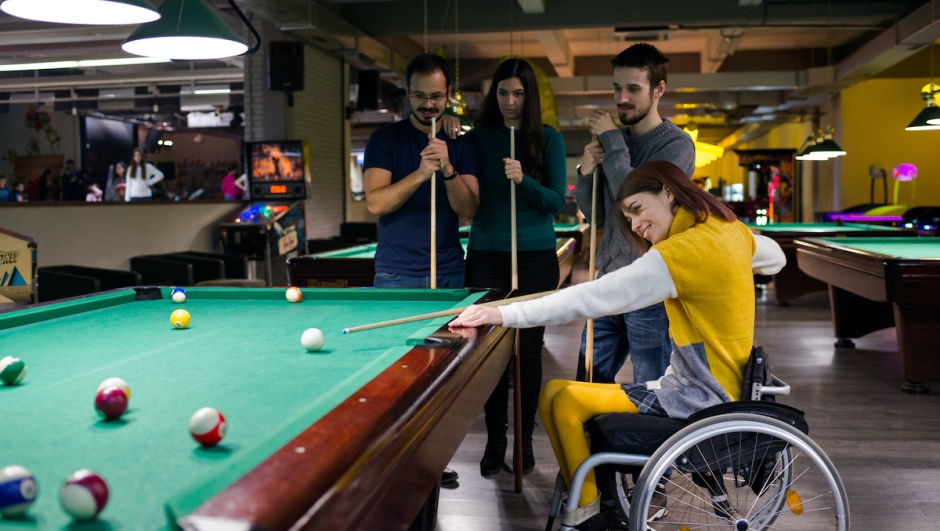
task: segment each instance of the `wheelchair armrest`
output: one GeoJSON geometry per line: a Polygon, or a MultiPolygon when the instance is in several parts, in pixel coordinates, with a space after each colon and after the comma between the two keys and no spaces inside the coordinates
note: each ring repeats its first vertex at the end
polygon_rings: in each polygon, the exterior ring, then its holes
{"type": "Polygon", "coordinates": [[[752,385],[752,393],[751,400],[760,400],[762,395],[785,396],[790,394],[790,386],[786,383],[771,373],[770,377],[773,385],[764,385],[756,383],[752,385]]]}

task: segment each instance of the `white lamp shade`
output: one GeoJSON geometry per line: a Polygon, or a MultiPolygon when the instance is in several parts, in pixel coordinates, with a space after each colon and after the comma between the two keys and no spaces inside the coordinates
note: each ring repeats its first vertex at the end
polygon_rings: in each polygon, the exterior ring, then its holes
{"type": "Polygon", "coordinates": [[[159,19],[160,15],[147,0],[4,0],[0,6],[0,10],[16,17],[32,20],[56,23],[96,25],[118,25],[147,23],[159,19]]]}
{"type": "Polygon", "coordinates": [[[123,50],[131,54],[150,57],[165,57],[178,60],[199,60],[214,59],[237,56],[244,53],[248,50],[248,46],[241,42],[218,38],[186,36],[170,36],[166,37],[154,37],[125,42],[122,46],[123,50]]]}

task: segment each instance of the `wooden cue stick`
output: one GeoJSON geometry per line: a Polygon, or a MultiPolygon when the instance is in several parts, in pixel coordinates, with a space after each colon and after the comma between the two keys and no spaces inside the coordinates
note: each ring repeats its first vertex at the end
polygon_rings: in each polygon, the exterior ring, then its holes
{"type": "MultiPolygon", "coordinates": [[[[516,330],[514,334],[514,354],[513,358],[514,382],[514,460],[513,464],[515,492],[521,492],[523,486],[522,467],[522,424],[521,401],[521,368],[520,345],[520,331],[516,330]]],[[[516,205],[516,181],[511,181],[510,199],[511,231],[511,287],[514,291],[519,289],[518,282],[518,266],[517,257],[518,251],[516,205]]],[[[510,158],[515,160],[515,127],[510,125],[510,158]]]]}
{"type": "MultiPolygon", "coordinates": [[[[592,191],[590,231],[591,229],[589,264],[589,274],[588,281],[594,281],[596,274],[596,215],[598,180],[598,172],[596,168],[593,174],[592,191]]],[[[587,383],[593,381],[594,334],[594,318],[587,320],[586,342],[585,349],[585,371],[587,383]]]]}
{"type": "MultiPolygon", "coordinates": [[[[403,324],[442,317],[457,315],[466,310],[470,306],[465,306],[456,308],[396,319],[347,328],[343,330],[344,334],[403,324]]],[[[552,290],[495,301],[480,304],[480,306],[489,307],[499,307],[514,303],[537,299],[557,292],[559,290],[552,290]]]]}
{"type": "MultiPolygon", "coordinates": [[[[430,268],[430,289],[437,289],[437,275],[436,268],[437,262],[436,241],[437,237],[436,216],[436,172],[431,178],[431,195],[430,243],[430,257],[431,261],[430,268]]],[[[432,117],[431,132],[432,139],[436,137],[436,117],[432,117]]]]}

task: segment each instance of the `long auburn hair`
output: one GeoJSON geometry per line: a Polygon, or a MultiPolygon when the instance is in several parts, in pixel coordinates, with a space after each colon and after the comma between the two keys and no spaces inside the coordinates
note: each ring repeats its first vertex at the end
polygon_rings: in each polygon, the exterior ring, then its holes
{"type": "Polygon", "coordinates": [[[138,178],[138,173],[137,171],[138,167],[142,169],[141,174],[142,178],[146,179],[146,155],[142,148],[133,148],[131,162],[127,167],[127,170],[125,179],[138,178]],[[137,153],[138,151],[141,155],[141,161],[139,165],[136,162],[133,157],[133,153],[137,153]]]}
{"type": "Polygon", "coordinates": [[[518,78],[522,84],[525,94],[520,131],[523,148],[519,154],[523,172],[541,182],[543,162],[542,154],[543,128],[539,89],[534,70],[527,61],[517,58],[511,58],[502,62],[495,71],[490,88],[483,102],[481,116],[475,125],[492,128],[503,125],[504,118],[499,108],[497,97],[499,83],[505,79],[518,78]]]}
{"type": "MultiPolygon", "coordinates": [[[[711,214],[726,222],[732,222],[737,219],[732,210],[714,197],[696,186],[688,175],[675,165],[667,161],[651,160],[635,168],[622,183],[618,191],[617,200],[618,205],[630,196],[643,192],[657,195],[667,188],[675,198],[674,213],[680,207],[684,207],[693,213],[695,220],[693,225],[706,221],[711,214]]],[[[625,216],[618,216],[619,227],[625,239],[638,253],[648,249],[650,245],[648,241],[634,233],[625,216]]]]}

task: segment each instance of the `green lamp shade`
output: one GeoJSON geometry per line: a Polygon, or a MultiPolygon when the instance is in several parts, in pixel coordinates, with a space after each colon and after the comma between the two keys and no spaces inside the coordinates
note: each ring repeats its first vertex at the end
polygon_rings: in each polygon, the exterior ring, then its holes
{"type": "Polygon", "coordinates": [[[821,142],[817,143],[812,155],[828,158],[832,158],[844,155],[847,153],[833,140],[828,138],[821,142]]]}
{"type": "Polygon", "coordinates": [[[796,155],[795,158],[797,160],[807,160],[811,161],[816,160],[827,160],[831,157],[818,153],[818,144],[814,141],[804,150],[796,155]]]}
{"type": "Polygon", "coordinates": [[[16,17],[44,22],[95,25],[116,25],[148,23],[159,19],[160,15],[148,0],[4,0],[0,6],[0,10],[16,17]]]}
{"type": "Polygon", "coordinates": [[[905,129],[909,131],[935,130],[940,129],[940,108],[928,102],[927,106],[923,109],[905,129]]]}
{"type": "Polygon", "coordinates": [[[161,20],[142,25],[129,36],[122,46],[123,50],[132,54],[153,57],[162,57],[179,60],[194,60],[215,59],[240,55],[247,51],[248,47],[234,30],[226,24],[204,0],[165,0],[158,10],[161,16],[161,20]]]}

